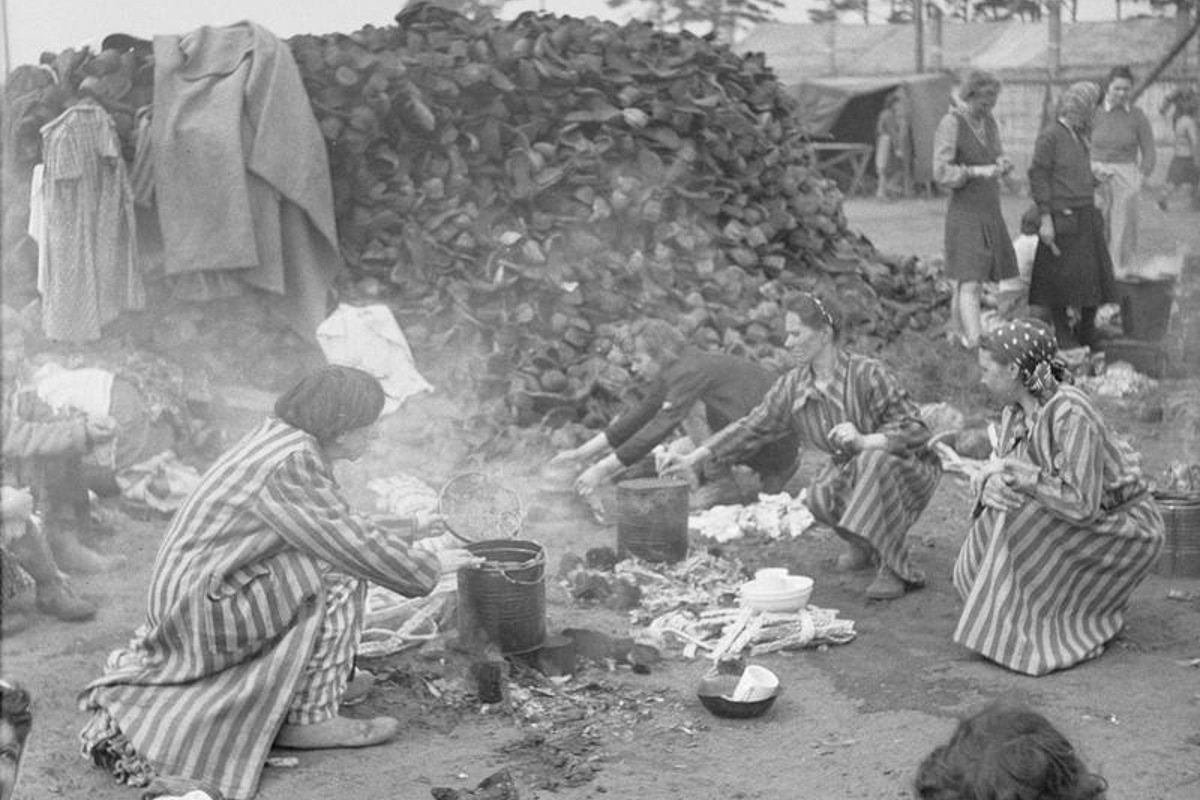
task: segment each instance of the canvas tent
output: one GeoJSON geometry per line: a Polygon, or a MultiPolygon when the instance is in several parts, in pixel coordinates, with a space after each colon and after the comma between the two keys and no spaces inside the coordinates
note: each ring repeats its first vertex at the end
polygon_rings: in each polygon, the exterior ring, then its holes
{"type": "Polygon", "coordinates": [[[913,181],[918,184],[932,183],[932,160],[933,138],[938,122],[947,110],[953,84],[949,76],[939,73],[927,74],[815,78],[804,78],[788,84],[788,89],[799,102],[798,114],[814,138],[828,137],[836,142],[874,144],[876,121],[888,96],[899,89],[907,101],[912,147],[913,181]]]}

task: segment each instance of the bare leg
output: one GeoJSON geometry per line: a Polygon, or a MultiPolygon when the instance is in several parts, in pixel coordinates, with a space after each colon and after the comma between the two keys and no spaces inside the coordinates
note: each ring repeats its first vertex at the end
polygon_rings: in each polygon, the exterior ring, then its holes
{"type": "Polygon", "coordinates": [[[956,343],[961,343],[963,339],[964,330],[961,318],[960,297],[960,282],[954,281],[952,289],[948,336],[956,343]]]}
{"type": "Polygon", "coordinates": [[[370,746],[388,741],[399,733],[399,720],[384,716],[367,719],[352,719],[338,714],[347,687],[362,621],[366,594],[365,583],[331,572],[325,579],[325,620],[320,637],[294,695],[285,721],[276,736],[275,746],[292,749],[320,749],[370,746]]]}
{"type": "Polygon", "coordinates": [[[982,331],[980,300],[980,283],[972,281],[970,282],[961,282],[958,287],[959,301],[959,306],[964,344],[971,348],[977,347],[982,331]]]}

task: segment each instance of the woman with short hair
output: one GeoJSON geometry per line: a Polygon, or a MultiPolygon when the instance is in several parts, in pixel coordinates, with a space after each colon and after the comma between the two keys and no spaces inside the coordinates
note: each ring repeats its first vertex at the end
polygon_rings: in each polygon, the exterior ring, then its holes
{"type": "MultiPolygon", "coordinates": [[[[176,514],[159,549],[150,583],[148,617],[129,646],[110,654],[104,675],[86,687],[79,702],[92,716],[81,735],[84,753],[128,784],[143,785],[159,775],[209,782],[230,798],[251,798],[271,746],[307,749],[368,746],[388,741],[401,724],[391,717],[357,720],[339,716],[339,708],[353,664],[369,580],[408,597],[429,594],[442,575],[478,559],[461,549],[427,553],[351,510],[335,479],[332,462],[360,458],[374,437],[385,394],[377,379],[363,371],[343,366],[325,366],[308,375],[276,401],[274,415],[217,459],[176,514]]],[[[432,517],[413,519],[413,533],[432,522],[432,517]]]]}
{"type": "Polygon", "coordinates": [[[1086,394],[1070,384],[1070,372],[1058,357],[1054,335],[1042,322],[1021,319],[998,327],[983,337],[979,355],[983,385],[1005,404],[993,458],[975,481],[977,497],[973,524],[954,565],[953,582],[965,604],[953,640],[1009,669],[1035,676],[1066,668],[1099,655],[1121,629],[1129,597],[1155,561],[1164,539],[1164,524],[1140,468],[1140,457],[1124,439],[1109,428],[1086,394]]]}
{"type": "Polygon", "coordinates": [[[935,134],[933,161],[934,177],[939,185],[950,190],[945,222],[944,244],[945,274],[954,284],[951,308],[951,324],[966,348],[976,347],[982,330],[980,299],[982,282],[998,283],[1019,275],[1018,265],[1000,204],[999,181],[1013,169],[1012,163],[1004,154],[997,124],[992,114],[1001,86],[998,79],[986,72],[972,69],[965,77],[958,91],[957,102],[940,122],[935,134]]]}
{"type": "Polygon", "coordinates": [[[784,320],[789,350],[797,366],[776,381],[758,406],[702,443],[693,453],[676,458],[672,469],[688,474],[710,459],[731,460],[746,451],[789,436],[832,456],[829,465],[809,484],[807,504],[817,520],[830,526],[849,547],[836,561],[839,571],[852,571],[877,566],[876,577],[866,589],[868,599],[891,600],[924,583],[923,573],[910,562],[906,534],[931,499],[941,474],[940,461],[927,446],[931,434],[917,408],[893,373],[881,361],[847,352],[839,344],[840,325],[827,303],[814,295],[801,293],[788,301],[784,320]]]}
{"type": "Polygon", "coordinates": [[[1138,196],[1144,180],[1152,175],[1156,166],[1156,147],[1152,127],[1145,113],[1131,102],[1135,76],[1128,66],[1117,66],[1110,71],[1105,87],[1103,103],[1095,113],[1091,137],[1091,159],[1093,172],[1104,182],[1105,214],[1109,250],[1116,276],[1123,277],[1134,269],[1138,240],[1138,196]]]}

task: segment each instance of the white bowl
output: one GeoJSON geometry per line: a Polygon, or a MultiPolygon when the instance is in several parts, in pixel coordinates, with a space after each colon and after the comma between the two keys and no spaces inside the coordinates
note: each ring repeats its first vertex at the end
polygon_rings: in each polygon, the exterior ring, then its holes
{"type": "Polygon", "coordinates": [[[786,579],[786,588],[779,589],[772,583],[764,583],[758,580],[752,580],[742,585],[740,592],[742,606],[761,611],[780,612],[794,612],[803,609],[807,604],[812,592],[814,584],[813,580],[807,576],[789,575],[786,579]]]}

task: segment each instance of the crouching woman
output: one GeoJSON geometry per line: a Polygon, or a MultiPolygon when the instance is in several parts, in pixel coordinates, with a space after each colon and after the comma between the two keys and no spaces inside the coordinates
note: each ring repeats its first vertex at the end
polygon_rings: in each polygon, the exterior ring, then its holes
{"type": "Polygon", "coordinates": [[[953,640],[1010,669],[1035,676],[1066,668],[1098,655],[1123,626],[1126,604],[1160,552],[1164,536],[1164,524],[1141,473],[1139,456],[1126,441],[1110,430],[1086,394],[1069,384],[1070,375],[1058,357],[1054,332],[1040,322],[1021,320],[1008,323],[983,336],[979,357],[983,384],[1004,403],[997,453],[977,481],[976,518],[954,566],[954,583],[965,604],[953,640]]]}
{"type": "Polygon", "coordinates": [[[924,574],[910,561],[907,533],[931,499],[941,474],[940,460],[926,446],[931,435],[917,407],[892,371],[879,361],[847,352],[840,344],[840,324],[823,301],[811,293],[791,297],[784,318],[786,344],[795,366],[771,386],[758,406],[711,437],[690,454],[674,458],[671,470],[687,475],[709,459],[732,460],[740,454],[788,436],[797,436],[803,444],[831,455],[830,462],[808,487],[808,505],[816,519],[831,526],[848,547],[837,559],[836,569],[848,572],[877,566],[876,578],[865,588],[868,599],[893,600],[924,584],[924,574]]]}
{"type": "Polygon", "coordinates": [[[385,394],[375,378],[357,369],[328,365],[307,376],[277,400],[273,415],[217,460],[176,515],[159,549],[150,582],[148,617],[128,647],[110,654],[104,675],[84,689],[79,704],[92,715],[81,735],[84,754],[128,784],[144,785],[157,776],[185,778],[212,785],[230,798],[252,798],[271,745],[308,749],[366,746],[385,742],[398,732],[399,722],[391,717],[357,720],[339,716],[339,707],[354,661],[368,580],[410,597],[431,592],[440,575],[475,560],[465,549],[425,554],[351,510],[335,480],[331,462],[357,459],[372,441],[385,394]]]}

